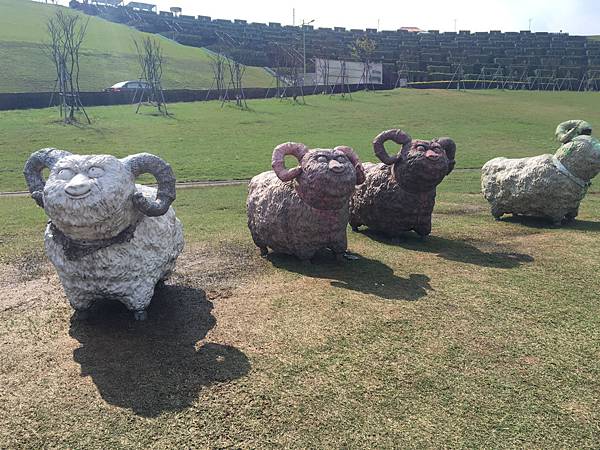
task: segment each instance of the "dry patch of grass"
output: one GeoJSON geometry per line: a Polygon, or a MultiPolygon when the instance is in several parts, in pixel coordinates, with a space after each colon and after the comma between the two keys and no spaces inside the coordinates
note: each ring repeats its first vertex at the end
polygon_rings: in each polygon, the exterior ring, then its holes
{"type": "MultiPolygon", "coordinates": [[[[137,324],[120,304],[108,302],[98,304],[89,322],[75,322],[56,276],[41,251],[30,253],[27,247],[2,265],[0,309],[0,399],[0,447],[140,447],[382,447],[593,447],[600,437],[599,392],[600,289],[597,226],[599,200],[586,200],[579,223],[558,230],[519,220],[493,221],[480,198],[459,193],[441,193],[432,236],[423,242],[411,234],[392,240],[368,233],[349,233],[350,248],[360,259],[339,264],[325,251],[310,265],[279,254],[261,258],[246,232],[243,205],[212,203],[215,191],[191,190],[183,196],[177,213],[185,219],[188,243],[172,279],[154,295],[147,322],[137,324]],[[15,306],[6,299],[19,298],[15,306]]],[[[236,200],[244,188],[222,188],[236,200]]]]}

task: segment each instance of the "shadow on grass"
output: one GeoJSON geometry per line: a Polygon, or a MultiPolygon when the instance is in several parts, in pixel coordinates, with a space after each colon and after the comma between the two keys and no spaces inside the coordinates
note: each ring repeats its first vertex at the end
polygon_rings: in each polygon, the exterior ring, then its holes
{"type": "Polygon", "coordinates": [[[423,274],[410,274],[408,278],[402,278],[395,275],[390,267],[381,262],[358,255],[359,259],[346,261],[338,263],[332,253],[324,251],[317,254],[311,263],[304,263],[292,256],[288,255],[270,253],[267,257],[276,267],[314,278],[332,280],[331,285],[337,287],[367,294],[372,294],[386,299],[414,301],[426,296],[428,290],[433,290],[430,284],[430,278],[423,274]]]}
{"type": "Polygon", "coordinates": [[[519,216],[504,216],[499,222],[504,222],[523,225],[531,228],[550,229],[562,228],[569,230],[596,231],[600,231],[600,222],[576,219],[576,220],[566,223],[559,227],[553,226],[551,221],[549,219],[525,216],[517,215],[519,216]]]}
{"type": "Polygon", "coordinates": [[[404,236],[396,238],[389,238],[369,230],[361,232],[375,241],[398,246],[409,250],[432,253],[440,257],[448,260],[472,264],[481,266],[507,269],[519,267],[523,263],[533,262],[534,258],[530,255],[513,252],[486,252],[482,251],[473,245],[461,240],[451,240],[435,236],[430,236],[423,240],[409,232],[404,236]]]}
{"type": "Polygon", "coordinates": [[[200,389],[215,382],[224,382],[242,377],[250,370],[250,364],[245,354],[233,347],[214,343],[197,344],[217,322],[211,314],[212,303],[206,299],[204,291],[180,286],[166,286],[157,290],[148,311],[148,320],[135,323],[130,312],[117,301],[99,302],[91,312],[91,318],[87,321],[72,321],[69,334],[82,345],[73,352],[74,360],[81,365],[81,376],[90,376],[105,401],[112,405],[130,409],[139,416],[154,417],[164,412],[184,409],[196,400],[200,389]]]}

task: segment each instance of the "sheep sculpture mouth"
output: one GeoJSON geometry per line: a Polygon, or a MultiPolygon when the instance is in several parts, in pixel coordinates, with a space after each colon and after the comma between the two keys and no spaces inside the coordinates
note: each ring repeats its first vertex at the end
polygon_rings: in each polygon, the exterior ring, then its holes
{"type": "Polygon", "coordinates": [[[92,191],[90,190],[82,194],[73,194],[66,191],[65,192],[70,199],[77,200],[83,199],[91,195],[92,191]]]}
{"type": "Polygon", "coordinates": [[[346,167],[342,165],[338,166],[332,167],[329,168],[330,173],[331,172],[335,175],[339,175],[344,173],[346,171],[346,167]]]}
{"type": "Polygon", "coordinates": [[[424,156],[420,156],[409,159],[409,164],[416,166],[425,173],[429,175],[435,175],[437,176],[444,172],[444,170],[447,170],[446,164],[443,158],[439,154],[436,158],[432,158],[424,156]]]}

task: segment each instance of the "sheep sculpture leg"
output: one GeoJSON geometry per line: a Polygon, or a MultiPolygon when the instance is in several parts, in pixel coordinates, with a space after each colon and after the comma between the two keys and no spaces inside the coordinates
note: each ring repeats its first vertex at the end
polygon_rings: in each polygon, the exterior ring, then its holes
{"type": "Polygon", "coordinates": [[[146,309],[149,305],[154,294],[154,285],[150,284],[143,284],[136,289],[128,298],[123,299],[123,303],[133,312],[134,319],[137,321],[144,321],[147,317],[146,309]]]}
{"type": "Polygon", "coordinates": [[[579,213],[579,209],[577,208],[575,208],[567,213],[565,216],[565,220],[567,223],[571,222],[575,220],[579,213]]]}
{"type": "Polygon", "coordinates": [[[414,227],[414,231],[423,239],[427,237],[431,232],[432,228],[431,216],[429,216],[428,219],[423,220],[423,222],[414,227]]]}
{"type": "Polygon", "coordinates": [[[91,307],[95,300],[94,296],[88,295],[81,295],[81,293],[76,290],[65,287],[64,290],[68,301],[71,306],[75,312],[74,318],[77,320],[87,320],[89,317],[89,308],[91,307]]]}

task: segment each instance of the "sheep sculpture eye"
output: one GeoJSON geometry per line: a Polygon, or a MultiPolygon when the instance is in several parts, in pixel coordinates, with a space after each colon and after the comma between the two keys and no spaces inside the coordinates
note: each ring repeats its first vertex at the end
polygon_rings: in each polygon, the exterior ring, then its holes
{"type": "Polygon", "coordinates": [[[328,158],[326,156],[322,155],[320,156],[318,156],[317,161],[320,163],[324,163],[328,162],[328,158]]]}
{"type": "Polygon", "coordinates": [[[68,168],[63,168],[58,172],[57,177],[58,178],[62,180],[70,180],[74,175],[74,171],[68,168]]]}
{"type": "Polygon", "coordinates": [[[101,177],[104,173],[105,172],[102,168],[94,166],[95,167],[91,167],[88,171],[88,176],[92,178],[96,178],[101,177]]]}
{"type": "Polygon", "coordinates": [[[347,158],[345,156],[341,155],[340,155],[336,157],[336,159],[339,163],[343,163],[342,164],[346,162],[347,158]]]}

